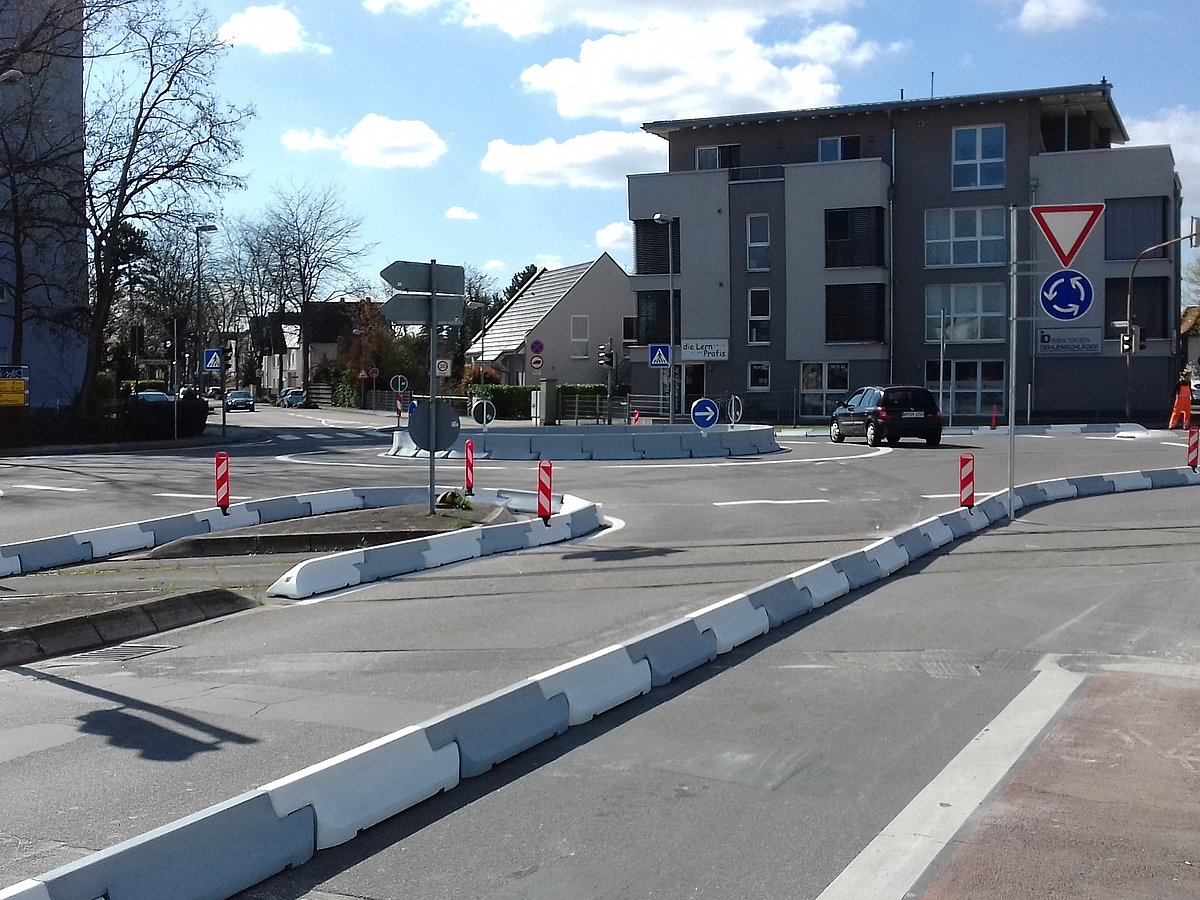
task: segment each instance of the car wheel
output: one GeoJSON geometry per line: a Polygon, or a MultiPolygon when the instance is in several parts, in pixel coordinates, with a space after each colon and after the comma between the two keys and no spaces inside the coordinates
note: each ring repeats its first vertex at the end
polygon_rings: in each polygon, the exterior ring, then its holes
{"type": "Polygon", "coordinates": [[[926,439],[927,446],[932,447],[936,447],[940,445],[941,439],[941,434],[937,433],[929,436],[926,439]]]}
{"type": "Polygon", "coordinates": [[[254,412],[255,410],[255,405],[252,403],[249,407],[249,411],[254,412]]]}
{"type": "Polygon", "coordinates": [[[880,435],[876,423],[870,421],[866,427],[866,442],[868,446],[875,447],[879,445],[880,441],[880,435]]]}
{"type": "Polygon", "coordinates": [[[835,443],[840,443],[844,441],[844,436],[839,425],[835,419],[829,426],[829,436],[831,441],[835,443]]]}

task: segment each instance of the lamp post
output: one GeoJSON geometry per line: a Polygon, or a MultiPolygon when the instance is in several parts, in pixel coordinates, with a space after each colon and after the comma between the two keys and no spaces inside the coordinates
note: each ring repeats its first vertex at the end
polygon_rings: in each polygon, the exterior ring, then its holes
{"type": "Polygon", "coordinates": [[[653,221],[661,225],[666,224],[668,231],[668,304],[669,338],[670,355],[668,381],[668,403],[669,407],[668,418],[669,424],[674,424],[675,409],[676,401],[675,394],[676,368],[677,360],[675,346],[676,341],[673,278],[674,280],[673,245],[674,219],[662,213],[654,213],[653,221]]]}
{"type": "Polygon", "coordinates": [[[196,375],[199,382],[203,383],[204,361],[204,351],[206,347],[201,278],[201,234],[215,232],[218,227],[214,224],[209,223],[195,226],[194,230],[196,243],[196,302],[197,314],[196,323],[197,331],[195,351],[198,365],[196,375]]]}
{"type": "Polygon", "coordinates": [[[487,301],[485,299],[467,301],[466,305],[471,308],[475,308],[480,310],[481,331],[480,334],[479,375],[479,382],[482,388],[485,382],[484,373],[484,367],[486,363],[485,346],[487,323],[487,301]]]}

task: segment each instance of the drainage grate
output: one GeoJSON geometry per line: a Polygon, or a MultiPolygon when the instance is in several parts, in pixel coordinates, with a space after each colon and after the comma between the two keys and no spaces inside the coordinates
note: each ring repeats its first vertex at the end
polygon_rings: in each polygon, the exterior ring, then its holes
{"type": "Polygon", "coordinates": [[[114,661],[126,661],[160,652],[177,649],[179,645],[162,645],[139,643],[124,643],[77,654],[72,658],[81,659],[100,659],[114,661]]]}

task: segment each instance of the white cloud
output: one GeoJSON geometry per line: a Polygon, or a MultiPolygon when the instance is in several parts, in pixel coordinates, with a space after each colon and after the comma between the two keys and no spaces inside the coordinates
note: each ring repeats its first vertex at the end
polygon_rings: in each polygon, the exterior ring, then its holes
{"type": "Polygon", "coordinates": [[[255,48],[265,54],[277,54],[301,52],[332,53],[331,47],[307,40],[306,33],[295,14],[281,3],[273,6],[250,6],[243,11],[232,15],[218,30],[218,40],[233,46],[247,46],[255,48]]]}
{"type": "Polygon", "coordinates": [[[1104,17],[1104,12],[1094,0],[1025,0],[1016,21],[1019,28],[1028,33],[1040,33],[1070,29],[1086,20],[1104,17]]]}
{"type": "Polygon", "coordinates": [[[1192,215],[1200,216],[1200,111],[1182,105],[1160,112],[1156,119],[1132,119],[1125,122],[1133,145],[1146,145],[1167,144],[1171,146],[1183,191],[1185,225],[1192,215]]]}
{"type": "Polygon", "coordinates": [[[753,37],[764,20],[740,12],[719,13],[704,19],[660,16],[635,33],[609,35],[582,43],[577,59],[560,58],[525,69],[521,79],[529,89],[553,94],[560,116],[603,116],[629,125],[659,119],[716,115],[765,109],[792,109],[836,104],[839,90],[835,77],[834,65],[857,66],[881,52],[877,43],[859,43],[856,31],[848,26],[824,26],[797,43],[766,48],[753,37]],[[796,60],[790,65],[775,61],[782,55],[796,60]]]}
{"type": "Polygon", "coordinates": [[[424,168],[430,166],[448,150],[446,144],[429,125],[421,121],[393,120],[373,113],[365,115],[349,132],[336,136],[328,136],[319,128],[312,131],[288,130],[282,137],[282,143],[288,149],[303,153],[330,150],[339,151],[342,159],[352,165],[374,168],[396,168],[401,167],[424,168]]]}
{"type": "Polygon", "coordinates": [[[603,250],[625,250],[632,247],[632,226],[627,222],[614,222],[596,231],[596,245],[603,250]]]}
{"type": "Polygon", "coordinates": [[[463,207],[455,205],[447,209],[444,214],[444,218],[450,220],[474,221],[480,219],[478,214],[463,207]]]}
{"type": "Polygon", "coordinates": [[[363,0],[363,6],[369,12],[376,14],[387,12],[393,9],[399,12],[408,14],[421,12],[442,5],[445,0],[363,0]]]}
{"type": "Polygon", "coordinates": [[[534,262],[539,268],[554,269],[562,268],[565,264],[562,257],[558,255],[546,254],[535,254],[534,262]]]}
{"type": "Polygon", "coordinates": [[[483,267],[485,271],[490,272],[500,271],[508,268],[508,264],[506,262],[496,259],[490,259],[485,262],[483,267]]]}
{"type": "Polygon", "coordinates": [[[624,188],[626,173],[664,170],[666,162],[666,143],[642,132],[623,132],[601,131],[570,138],[562,142],[548,138],[532,145],[516,145],[500,139],[490,141],[480,167],[485,171],[502,175],[507,184],[596,188],[624,188]]]}

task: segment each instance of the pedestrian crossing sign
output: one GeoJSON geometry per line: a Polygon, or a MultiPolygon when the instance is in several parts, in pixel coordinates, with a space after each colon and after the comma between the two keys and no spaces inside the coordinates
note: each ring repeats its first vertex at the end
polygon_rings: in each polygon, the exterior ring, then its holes
{"type": "Polygon", "coordinates": [[[204,351],[204,370],[211,372],[220,372],[222,367],[221,362],[222,352],[220,348],[206,348],[204,351]]]}
{"type": "Polygon", "coordinates": [[[649,367],[654,368],[668,368],[670,365],[670,346],[665,344],[650,344],[648,348],[649,367]]]}

